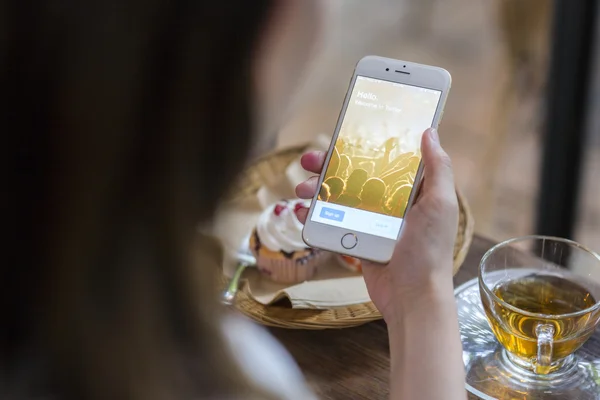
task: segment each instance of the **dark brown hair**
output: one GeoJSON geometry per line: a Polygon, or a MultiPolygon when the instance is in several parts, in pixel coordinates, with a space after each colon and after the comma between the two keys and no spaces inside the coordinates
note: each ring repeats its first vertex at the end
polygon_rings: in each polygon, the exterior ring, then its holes
{"type": "Polygon", "coordinates": [[[217,205],[244,163],[251,140],[252,59],[259,37],[273,7],[273,1],[137,0],[44,1],[33,4],[22,0],[0,1],[0,89],[4,103],[0,112],[9,169],[6,192],[9,240],[8,259],[0,269],[0,399],[25,398],[50,394],[60,399],[172,399],[244,396],[252,391],[232,362],[218,334],[212,271],[196,275],[197,270],[210,270],[218,262],[199,251],[191,252],[196,225],[210,222],[217,205]]]}

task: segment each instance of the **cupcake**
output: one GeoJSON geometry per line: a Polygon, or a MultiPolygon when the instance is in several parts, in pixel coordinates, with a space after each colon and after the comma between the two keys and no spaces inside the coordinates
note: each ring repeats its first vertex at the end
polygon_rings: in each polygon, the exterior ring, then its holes
{"type": "Polygon", "coordinates": [[[284,200],[269,207],[261,215],[250,237],[250,249],[256,258],[259,271],[273,281],[281,283],[297,283],[305,281],[314,276],[318,264],[324,253],[317,249],[309,248],[302,239],[302,223],[297,219],[295,211],[299,208],[308,207],[309,203],[300,200],[288,201],[284,200]]]}
{"type": "Polygon", "coordinates": [[[342,255],[338,255],[337,258],[338,262],[344,267],[354,272],[362,272],[362,265],[360,260],[356,258],[350,256],[342,255]]]}

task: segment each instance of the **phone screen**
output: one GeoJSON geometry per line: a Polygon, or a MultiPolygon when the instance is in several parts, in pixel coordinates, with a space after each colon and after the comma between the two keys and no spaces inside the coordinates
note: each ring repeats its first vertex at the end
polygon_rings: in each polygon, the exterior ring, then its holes
{"type": "Polygon", "coordinates": [[[357,76],[325,175],[311,219],[315,222],[336,226],[395,240],[399,233],[421,159],[420,145],[423,132],[431,126],[441,97],[442,91],[361,76],[357,76]]]}

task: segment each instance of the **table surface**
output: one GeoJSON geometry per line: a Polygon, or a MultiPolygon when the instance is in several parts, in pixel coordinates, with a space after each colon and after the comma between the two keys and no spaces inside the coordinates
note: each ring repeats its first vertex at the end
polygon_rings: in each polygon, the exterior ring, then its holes
{"type": "MultiPolygon", "coordinates": [[[[337,330],[310,331],[302,330],[271,329],[272,334],[277,337],[294,357],[302,370],[309,384],[321,399],[387,399],[389,395],[389,368],[390,362],[387,330],[384,321],[377,321],[359,327],[337,330]]],[[[483,255],[495,242],[475,235],[470,250],[463,265],[454,278],[455,287],[477,276],[478,265],[483,255]]]]}

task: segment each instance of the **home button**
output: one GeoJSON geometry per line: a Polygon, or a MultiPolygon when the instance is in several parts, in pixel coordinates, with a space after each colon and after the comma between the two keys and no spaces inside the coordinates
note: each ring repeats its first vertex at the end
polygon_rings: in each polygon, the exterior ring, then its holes
{"type": "Polygon", "coordinates": [[[341,240],[341,245],[346,249],[351,249],[355,247],[357,245],[358,241],[357,236],[352,233],[348,233],[343,236],[341,240]]]}

